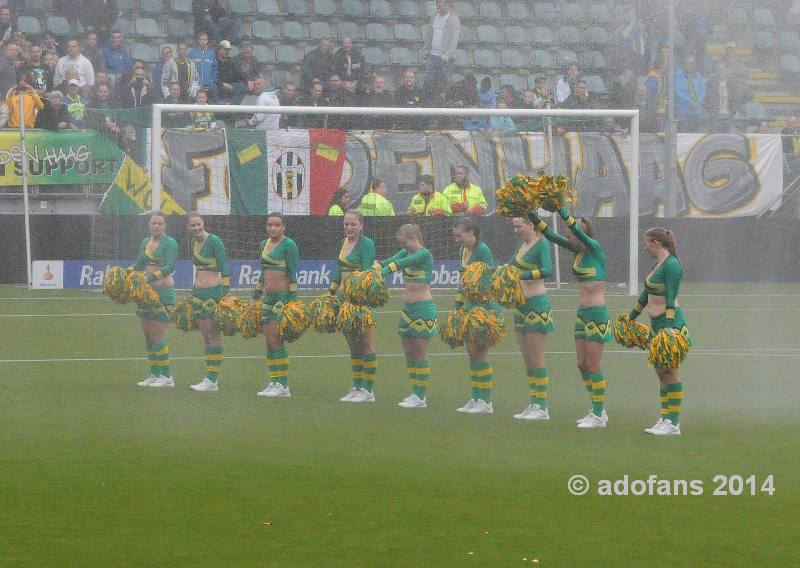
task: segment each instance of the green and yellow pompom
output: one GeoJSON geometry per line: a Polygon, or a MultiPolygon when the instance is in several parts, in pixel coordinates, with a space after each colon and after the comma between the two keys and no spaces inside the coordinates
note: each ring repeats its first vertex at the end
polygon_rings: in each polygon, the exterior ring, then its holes
{"type": "Polygon", "coordinates": [[[262,331],[262,299],[253,299],[244,307],[239,316],[238,326],[242,337],[247,339],[257,337],[262,331]]]}
{"type": "Polygon", "coordinates": [[[652,338],[649,343],[648,360],[649,364],[656,367],[667,368],[679,368],[690,350],[691,345],[688,339],[677,330],[661,329],[652,338]]]}
{"type": "Polygon", "coordinates": [[[470,310],[466,315],[464,322],[464,341],[469,345],[476,346],[483,349],[491,347],[495,345],[502,340],[506,333],[502,315],[499,313],[479,306],[470,310]]]}
{"type": "Polygon", "coordinates": [[[491,279],[491,284],[492,294],[496,301],[505,307],[514,308],[525,304],[525,299],[520,282],[520,271],[516,266],[504,264],[498,267],[494,272],[491,279]]]}
{"type": "Polygon", "coordinates": [[[125,287],[125,280],[128,272],[120,266],[111,266],[106,272],[103,283],[102,293],[107,296],[112,300],[117,303],[123,304],[127,302],[128,298],[125,287]]]}
{"type": "Polygon", "coordinates": [[[630,318],[628,314],[618,314],[614,320],[612,328],[615,341],[619,344],[627,348],[632,348],[637,347],[643,350],[647,350],[649,345],[651,328],[648,326],[630,318]]]}
{"type": "Polygon", "coordinates": [[[440,336],[443,342],[444,342],[454,349],[464,345],[464,324],[466,315],[463,308],[454,308],[448,312],[442,325],[440,331],[440,336]]]}
{"type": "Polygon", "coordinates": [[[364,270],[362,271],[354,271],[344,280],[343,287],[343,293],[346,300],[355,304],[373,307],[383,307],[390,299],[390,294],[386,284],[384,276],[380,271],[372,270],[364,270]]]}
{"type": "Polygon", "coordinates": [[[309,306],[310,320],[310,326],[312,330],[318,333],[335,333],[337,330],[337,319],[341,304],[339,300],[334,294],[328,293],[324,293],[319,296],[310,302],[309,306]]]}
{"type": "Polygon", "coordinates": [[[373,314],[369,307],[357,304],[347,301],[341,303],[338,314],[337,323],[337,328],[340,332],[351,335],[363,335],[370,329],[375,327],[376,323],[373,314]]]}
{"type": "Polygon", "coordinates": [[[484,303],[489,301],[492,297],[492,278],[493,272],[490,266],[481,262],[474,262],[467,265],[461,278],[461,290],[465,299],[477,303],[484,303]]]}
{"type": "Polygon", "coordinates": [[[173,320],[177,328],[185,332],[189,332],[195,329],[193,303],[191,297],[178,301],[173,312],[173,320]]]}
{"type": "Polygon", "coordinates": [[[240,325],[241,315],[246,308],[245,302],[239,298],[231,294],[227,294],[217,302],[213,312],[213,321],[215,324],[225,336],[233,336],[239,334],[241,330],[240,325]]]}
{"type": "Polygon", "coordinates": [[[496,191],[496,211],[506,218],[512,218],[519,217],[526,218],[531,213],[535,212],[538,207],[539,192],[536,179],[526,175],[520,174],[513,177],[496,191]]]}
{"type": "Polygon", "coordinates": [[[535,180],[535,186],[537,194],[537,206],[550,212],[555,212],[563,208],[577,203],[577,192],[572,186],[568,177],[561,175],[553,176],[540,172],[538,177],[535,180]]]}
{"type": "Polygon", "coordinates": [[[292,300],[275,310],[278,335],[286,342],[293,342],[300,338],[309,326],[310,320],[309,310],[301,300],[292,300]]]}
{"type": "Polygon", "coordinates": [[[148,282],[146,273],[138,271],[132,271],[127,273],[125,280],[125,288],[128,299],[135,302],[139,302],[148,296],[147,295],[148,289],[151,289],[148,282]]]}

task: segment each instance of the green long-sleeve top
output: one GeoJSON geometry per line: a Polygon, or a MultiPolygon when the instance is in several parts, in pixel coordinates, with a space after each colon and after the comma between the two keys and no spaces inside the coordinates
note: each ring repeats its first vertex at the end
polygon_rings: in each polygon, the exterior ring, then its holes
{"type": "Polygon", "coordinates": [[[432,283],[433,265],[433,259],[432,255],[428,249],[423,247],[415,253],[411,254],[404,248],[388,259],[379,264],[384,272],[396,272],[402,270],[403,275],[405,282],[410,282],[430,285],[432,283]]]}
{"type": "Polygon", "coordinates": [[[531,280],[544,279],[552,276],[553,272],[552,252],[548,240],[540,239],[523,254],[521,251],[523,244],[517,250],[508,263],[520,269],[520,280],[531,280]]]}
{"type": "Polygon", "coordinates": [[[594,282],[606,280],[605,253],[603,246],[597,241],[586,234],[583,230],[580,223],[565,209],[561,209],[559,213],[566,223],[571,232],[577,237],[584,246],[583,250],[575,250],[567,238],[553,231],[548,224],[539,218],[537,214],[532,214],[530,218],[537,230],[541,233],[550,241],[576,253],[572,268],[573,274],[575,274],[580,282],[594,282]]]}
{"type": "Polygon", "coordinates": [[[270,271],[284,272],[287,277],[289,285],[288,290],[294,300],[297,292],[297,269],[299,258],[299,249],[296,243],[291,239],[284,236],[280,242],[270,251],[267,250],[267,246],[270,241],[269,239],[262,240],[259,246],[261,250],[260,261],[262,271],[255,289],[253,296],[255,298],[259,297],[264,291],[265,272],[270,271]]]}
{"type": "Polygon", "coordinates": [[[222,285],[229,288],[229,281],[228,260],[225,246],[221,238],[214,234],[208,234],[207,238],[202,242],[194,240],[192,254],[192,261],[198,271],[202,270],[206,271],[219,272],[222,277],[222,285]]]}
{"type": "Polygon", "coordinates": [[[344,254],[347,244],[347,238],[344,239],[337,260],[337,265],[333,272],[331,279],[330,292],[337,290],[342,281],[342,274],[358,270],[370,270],[374,264],[376,255],[375,246],[373,240],[361,234],[358,241],[351,251],[346,255],[344,254]]]}
{"type": "Polygon", "coordinates": [[[675,317],[675,302],[679,293],[680,283],[682,276],[682,266],[676,257],[669,255],[663,262],[654,264],[644,282],[644,288],[637,300],[636,307],[630,312],[630,317],[635,320],[647,304],[649,295],[661,296],[665,298],[666,304],[665,315],[669,324],[673,326],[675,317]]]}
{"type": "Polygon", "coordinates": [[[487,264],[491,269],[495,268],[495,263],[493,255],[488,245],[482,241],[478,241],[471,252],[465,247],[460,247],[459,254],[459,258],[461,259],[460,268],[462,275],[464,271],[469,264],[477,262],[481,262],[487,264]]]}
{"type": "Polygon", "coordinates": [[[144,270],[146,266],[154,266],[159,268],[156,271],[147,275],[148,282],[152,282],[167,277],[175,271],[176,264],[179,254],[177,242],[174,238],[165,235],[154,250],[149,250],[152,237],[145,238],[141,243],[138,257],[133,266],[135,270],[140,271],[144,270]]]}

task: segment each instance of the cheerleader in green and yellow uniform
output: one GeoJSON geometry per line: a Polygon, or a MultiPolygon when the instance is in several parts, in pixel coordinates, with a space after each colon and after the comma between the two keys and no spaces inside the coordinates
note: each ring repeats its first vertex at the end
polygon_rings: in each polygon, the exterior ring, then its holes
{"type": "MultiPolygon", "coordinates": [[[[491,394],[493,385],[493,370],[489,357],[489,347],[472,344],[465,338],[466,346],[470,361],[470,369],[472,393],[470,398],[465,405],[456,411],[471,414],[492,414],[493,410],[491,394]]],[[[459,252],[461,277],[468,266],[473,263],[483,263],[493,270],[495,266],[494,258],[488,244],[479,240],[480,228],[476,221],[468,217],[463,217],[456,221],[453,231],[454,238],[461,246],[459,252]]],[[[466,300],[460,292],[455,304],[455,309],[462,308],[465,314],[478,305],[496,313],[500,313],[500,306],[493,302],[475,304],[466,300]]]]}
{"type": "MultiPolygon", "coordinates": [[[[645,249],[656,261],[645,280],[644,289],[639,297],[636,305],[630,314],[630,319],[636,319],[646,305],[651,322],[651,336],[663,329],[671,330],[675,334],[682,334],[691,345],[690,335],[677,300],[682,274],[682,266],[678,259],[676,240],[672,231],[659,227],[647,229],[644,235],[643,244],[645,249]]],[[[679,367],[674,368],[662,367],[655,365],[655,369],[660,382],[661,415],[656,424],[644,432],[654,435],[680,435],[679,418],[682,403],[683,391],[679,367]]]]}
{"type": "Polygon", "coordinates": [[[605,304],[606,256],[603,246],[593,238],[593,230],[588,218],[574,219],[566,209],[562,208],[559,213],[566,223],[570,231],[568,239],[556,233],[534,213],[530,218],[536,229],[549,240],[577,254],[573,263],[573,272],[579,280],[580,297],[574,336],[576,345],[577,365],[581,373],[584,384],[592,403],[592,409],[587,415],[577,421],[577,427],[582,429],[605,428],[609,422],[605,407],[606,380],[601,368],[604,346],[613,339],[609,311],[605,304]]]}
{"type": "Polygon", "coordinates": [[[218,376],[223,359],[223,349],[221,332],[213,320],[213,307],[229,290],[229,278],[226,249],[223,242],[218,236],[205,231],[203,218],[199,213],[193,212],[188,215],[187,225],[192,241],[192,261],[196,269],[196,274],[192,290],[193,317],[203,337],[205,349],[206,374],[202,381],[190,387],[197,392],[218,392],[218,376]]]}
{"type": "Polygon", "coordinates": [[[262,299],[262,329],[265,337],[267,352],[266,361],[269,374],[269,379],[265,388],[256,394],[268,398],[292,397],[288,386],[289,358],[284,341],[279,334],[275,314],[284,304],[297,299],[297,267],[299,259],[299,250],[295,242],[284,234],[286,228],[283,215],[279,213],[270,213],[267,219],[267,230],[268,238],[259,244],[262,272],[253,294],[253,299],[262,299]]]}
{"type": "Polygon", "coordinates": [[[392,273],[402,271],[405,285],[405,301],[400,319],[399,330],[406,358],[406,364],[413,392],[398,404],[404,408],[427,408],[426,391],[430,375],[430,363],[428,359],[428,345],[431,337],[437,336],[437,310],[432,298],[430,285],[432,281],[433,259],[429,250],[424,247],[423,238],[419,225],[405,224],[400,227],[397,234],[398,240],[403,247],[398,253],[378,265],[387,276],[392,273]]]}
{"type": "Polygon", "coordinates": [[[176,302],[176,294],[174,288],[173,274],[178,256],[178,245],[174,238],[166,235],[166,226],[164,213],[154,212],[149,215],[149,236],[142,241],[138,257],[132,269],[146,272],[149,285],[157,292],[160,302],[160,306],[153,306],[140,302],[137,310],[145,340],[150,364],[150,377],[136,384],[139,386],[161,388],[174,387],[174,382],[171,374],[170,351],[163,339],[172,308],[176,302]]]}
{"type": "Polygon", "coordinates": [[[549,390],[549,381],[548,370],[545,364],[546,335],[555,330],[551,309],[550,301],[545,289],[544,279],[552,276],[553,268],[551,246],[547,240],[543,239],[530,220],[523,218],[513,218],[512,222],[515,232],[523,241],[508,263],[520,269],[520,283],[525,301],[523,305],[515,308],[514,321],[517,338],[525,364],[530,397],[529,405],[520,413],[513,415],[515,419],[534,421],[546,421],[550,419],[548,406],[549,390]]]}
{"type": "MultiPolygon", "coordinates": [[[[335,295],[342,282],[351,272],[361,270],[370,270],[375,262],[375,243],[363,234],[363,214],[358,210],[351,209],[345,213],[343,221],[345,236],[337,260],[337,264],[332,276],[329,292],[335,295]]],[[[353,380],[353,385],[345,396],[338,400],[344,402],[375,402],[373,387],[377,372],[377,356],[374,349],[374,334],[372,329],[366,329],[363,335],[344,333],[350,351],[353,380]]]]}

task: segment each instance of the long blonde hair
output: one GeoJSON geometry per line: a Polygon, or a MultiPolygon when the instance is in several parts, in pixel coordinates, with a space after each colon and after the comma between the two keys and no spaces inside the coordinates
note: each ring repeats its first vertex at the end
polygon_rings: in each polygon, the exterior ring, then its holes
{"type": "Polygon", "coordinates": [[[419,226],[415,224],[404,224],[398,229],[397,233],[397,237],[404,240],[412,239],[416,239],[424,247],[424,243],[423,236],[421,230],[419,226]]]}

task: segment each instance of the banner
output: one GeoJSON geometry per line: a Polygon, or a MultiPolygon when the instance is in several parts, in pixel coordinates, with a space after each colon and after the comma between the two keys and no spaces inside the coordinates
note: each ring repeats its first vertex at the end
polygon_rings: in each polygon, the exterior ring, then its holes
{"type": "Polygon", "coordinates": [[[32,289],[62,289],[64,286],[64,261],[53,260],[51,261],[32,261],[32,289]]]}

